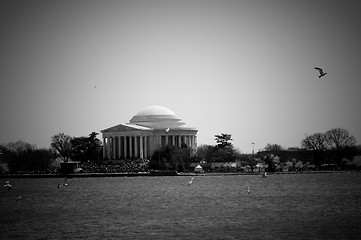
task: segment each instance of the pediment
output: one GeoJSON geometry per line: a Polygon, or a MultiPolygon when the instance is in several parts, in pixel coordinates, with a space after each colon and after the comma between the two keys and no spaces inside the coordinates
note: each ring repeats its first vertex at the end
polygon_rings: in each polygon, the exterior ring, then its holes
{"type": "Polygon", "coordinates": [[[102,131],[103,132],[121,132],[126,131],[143,130],[152,130],[149,128],[132,124],[118,124],[118,125],[108,128],[102,131]]]}

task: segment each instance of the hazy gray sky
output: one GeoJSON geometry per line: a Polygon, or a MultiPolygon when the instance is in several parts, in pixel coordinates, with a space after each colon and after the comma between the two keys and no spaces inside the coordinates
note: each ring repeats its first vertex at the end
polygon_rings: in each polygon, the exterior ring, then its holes
{"type": "Polygon", "coordinates": [[[346,129],[355,136],[359,144],[361,140],[360,88],[361,50],[361,1],[293,1],[289,0],[239,1],[150,1],[7,1],[0,1],[0,143],[22,140],[43,147],[49,147],[51,136],[60,132],[75,136],[85,136],[120,123],[126,123],[139,111],[150,105],[161,105],[174,111],[187,125],[198,128],[198,144],[215,144],[214,134],[232,133],[233,145],[245,153],[251,153],[253,141],[256,150],[264,148],[267,143],[276,143],[284,147],[299,146],[305,135],[340,127],[346,129]],[[315,66],[323,68],[328,74],[319,80],[315,66]]]}

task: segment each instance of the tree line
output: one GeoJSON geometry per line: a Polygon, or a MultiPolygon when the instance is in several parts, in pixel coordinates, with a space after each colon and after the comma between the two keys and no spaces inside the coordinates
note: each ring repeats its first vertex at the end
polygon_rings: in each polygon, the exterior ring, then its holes
{"type": "Polygon", "coordinates": [[[307,137],[301,141],[301,146],[305,149],[313,152],[315,159],[316,166],[322,164],[327,152],[333,154],[335,164],[341,167],[345,164],[341,161],[345,158],[349,158],[351,154],[357,153],[356,140],[354,136],[350,135],[348,131],[344,129],[340,128],[336,128],[330,130],[323,133],[315,133],[307,137]]]}
{"type": "MultiPolygon", "coordinates": [[[[191,170],[189,167],[190,163],[195,162],[201,163],[207,170],[212,171],[211,167],[212,163],[221,162],[238,162],[241,167],[249,166],[252,170],[259,162],[267,165],[270,171],[275,171],[282,166],[286,166],[292,169],[300,169],[306,166],[314,166],[319,169],[322,165],[334,165],[338,168],[361,168],[361,147],[356,145],[356,140],[346,129],[336,128],[322,133],[316,133],[306,136],[301,142],[301,148],[294,147],[286,149],[277,144],[272,144],[268,143],[263,150],[253,154],[243,154],[233,146],[232,141],[231,134],[222,133],[219,135],[215,135],[215,145],[202,145],[197,148],[197,154],[193,153],[192,149],[184,144],[180,147],[172,146],[168,146],[155,151],[149,162],[149,169],[166,170],[176,170],[181,172],[191,170]]],[[[54,159],[59,158],[66,162],[72,160],[83,162],[87,162],[102,163],[102,143],[97,137],[98,133],[92,132],[86,137],[72,137],[62,132],[51,137],[51,147],[48,149],[39,149],[35,146],[21,141],[0,145],[0,162],[6,162],[10,172],[53,172],[52,166],[54,159]]],[[[0,168],[0,173],[5,170],[0,168]]]]}
{"type": "MultiPolygon", "coordinates": [[[[39,149],[34,145],[21,141],[17,141],[17,142],[0,145],[0,162],[6,163],[8,168],[10,172],[17,172],[24,173],[31,172],[44,173],[50,171],[50,167],[53,161],[53,157],[52,152],[48,149],[39,149]]],[[[0,173],[6,172],[4,168],[0,167],[0,173]]]]}
{"type": "Polygon", "coordinates": [[[335,128],[323,133],[315,133],[307,136],[301,140],[301,148],[295,147],[285,148],[280,145],[268,143],[263,149],[254,154],[243,154],[233,147],[232,143],[231,134],[227,134],[215,135],[216,145],[203,145],[198,147],[197,154],[198,158],[209,170],[213,162],[238,162],[243,167],[247,166],[251,167],[251,172],[259,162],[268,167],[268,171],[276,171],[283,167],[293,170],[300,170],[306,168],[320,169],[332,166],[336,169],[361,169],[361,147],[356,145],[356,139],[345,129],[339,128],[335,128]]]}
{"type": "MultiPolygon", "coordinates": [[[[319,132],[308,135],[303,139],[301,141],[301,148],[290,148],[286,150],[277,144],[269,144],[265,147],[264,151],[259,154],[261,156],[265,156],[268,154],[273,154],[281,157],[281,159],[295,162],[296,158],[304,164],[309,163],[313,165],[318,169],[326,168],[343,169],[347,169],[354,168],[358,169],[361,167],[358,160],[361,153],[361,147],[356,144],[356,139],[345,129],[339,128],[335,128],[324,132],[319,132]]],[[[274,166],[274,162],[270,161],[269,160],[270,166],[274,166]]]]}
{"type": "MultiPolygon", "coordinates": [[[[57,134],[51,137],[51,146],[49,149],[43,148],[38,148],[34,145],[21,141],[13,142],[0,145],[0,162],[6,163],[10,173],[51,173],[57,171],[53,165],[56,158],[61,158],[65,163],[71,159],[77,161],[94,161],[92,162],[100,161],[102,157],[102,146],[101,142],[97,137],[98,133],[93,132],[87,137],[72,137],[66,134],[62,133],[57,134]]],[[[4,168],[0,168],[0,173],[6,172],[4,168]]]]}

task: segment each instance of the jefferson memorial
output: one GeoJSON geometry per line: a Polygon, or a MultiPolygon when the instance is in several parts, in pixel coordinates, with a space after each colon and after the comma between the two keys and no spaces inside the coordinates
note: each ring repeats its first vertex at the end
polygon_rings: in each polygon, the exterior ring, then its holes
{"type": "Polygon", "coordinates": [[[161,106],[151,106],[142,110],[130,119],[129,123],[121,124],[105,129],[101,131],[103,140],[103,158],[115,160],[122,159],[145,159],[150,158],[157,149],[169,146],[173,146],[182,147],[186,146],[191,148],[194,155],[197,145],[197,134],[198,130],[194,128],[188,127],[176,115],[173,111],[161,106]]]}

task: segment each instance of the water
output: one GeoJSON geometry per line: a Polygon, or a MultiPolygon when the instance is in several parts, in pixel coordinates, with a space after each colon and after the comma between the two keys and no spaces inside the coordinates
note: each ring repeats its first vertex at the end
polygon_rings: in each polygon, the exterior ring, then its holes
{"type": "Polygon", "coordinates": [[[0,239],[360,239],[361,231],[359,224],[361,220],[361,174],[355,173],[327,174],[274,175],[264,178],[254,175],[212,176],[195,176],[192,185],[188,186],[189,177],[138,177],[76,178],[70,179],[66,187],[56,188],[61,179],[10,179],[13,188],[8,192],[1,188],[0,203],[0,239]],[[250,187],[250,195],[246,192],[250,187]],[[21,195],[21,200],[15,200],[21,195]]]}

